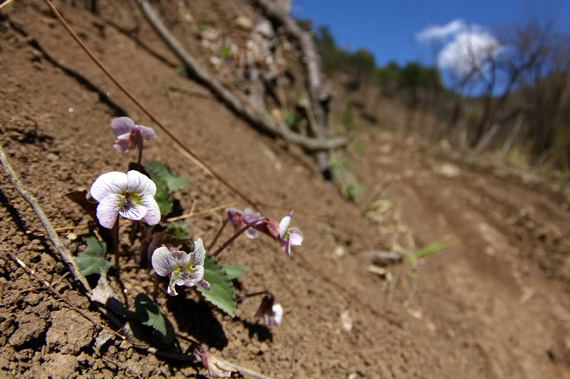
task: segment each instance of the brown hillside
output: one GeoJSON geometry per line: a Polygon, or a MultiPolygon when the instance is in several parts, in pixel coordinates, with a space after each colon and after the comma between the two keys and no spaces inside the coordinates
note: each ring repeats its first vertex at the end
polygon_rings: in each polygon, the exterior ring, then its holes
{"type": "MultiPolygon", "coordinates": [[[[99,1],[99,16],[83,8],[83,2],[53,1],[69,23],[114,75],[193,151],[240,191],[260,202],[297,210],[292,223],[303,231],[304,241],[288,258],[269,237],[253,241],[241,237],[219,256],[222,262],[251,266],[251,272],[234,282],[238,295],[269,289],[285,310],[281,326],[266,327],[254,315],[260,298],[247,299],[239,304],[234,319],[211,307],[191,290],[174,299],[159,290],[156,300],[181,335],[195,339],[226,360],[272,378],[516,377],[525,378],[570,376],[570,230],[569,199],[563,192],[488,170],[478,170],[385,132],[367,131],[356,136],[365,149],[356,166],[369,191],[360,206],[345,202],[321,177],[314,162],[296,146],[260,134],[218,101],[206,87],[176,73],[177,59],[158,38],[131,1],[99,1]],[[450,248],[414,261],[383,265],[372,253],[381,251],[401,254],[418,249],[448,234],[460,240],[450,248]],[[386,200],[374,219],[361,216],[373,200],[386,200]],[[304,210],[332,216],[303,215],[304,210]]],[[[0,41],[0,142],[24,187],[37,198],[55,227],[87,225],[94,230],[94,222],[63,194],[90,186],[101,173],[125,170],[135,151],[124,156],[112,148],[111,121],[123,112],[140,124],[154,127],[159,138],[145,143],[144,161],[161,160],[177,174],[190,177],[190,185],[175,195],[183,211],[201,212],[227,203],[239,209],[247,206],[237,195],[185,158],[175,144],[106,78],[74,43],[40,0],[15,2],[1,10],[0,41]]],[[[2,174],[0,181],[0,377],[14,378],[162,378],[203,377],[209,375],[202,365],[144,351],[113,335],[103,344],[106,328],[118,329],[87,301],[47,238],[34,212],[2,174]],[[49,292],[44,284],[29,276],[12,257],[20,258],[60,295],[49,292]]],[[[239,15],[258,23],[263,15],[247,1],[237,0],[151,2],[171,30],[211,73],[235,92],[242,89],[233,74],[232,62],[222,61],[217,70],[195,29],[206,23],[243,49],[250,32],[234,24],[239,15]]],[[[122,277],[131,310],[137,293],[153,294],[153,272],[135,262],[140,242],[127,239],[131,224],[122,222],[122,277]]],[[[192,237],[212,241],[224,218],[222,210],[187,219],[192,237]]],[[[84,229],[59,233],[73,255],[85,251],[84,229]]],[[[280,220],[288,211],[264,208],[265,215],[280,220]]],[[[182,337],[172,351],[185,354],[188,344],[182,337]]]]}

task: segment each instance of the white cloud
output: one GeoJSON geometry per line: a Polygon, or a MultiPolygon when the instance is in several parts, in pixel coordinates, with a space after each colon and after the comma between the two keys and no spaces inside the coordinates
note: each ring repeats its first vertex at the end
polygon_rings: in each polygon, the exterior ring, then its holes
{"type": "Polygon", "coordinates": [[[420,32],[416,34],[416,40],[423,42],[427,42],[438,39],[440,40],[457,34],[467,29],[467,25],[464,21],[460,19],[456,19],[443,26],[430,26],[426,28],[420,32]]]}
{"type": "Polygon", "coordinates": [[[437,57],[437,63],[440,68],[452,70],[455,74],[464,75],[468,73],[475,67],[479,67],[484,75],[486,67],[485,66],[486,59],[497,57],[504,49],[496,38],[479,25],[468,24],[461,19],[456,19],[443,26],[431,26],[424,29],[416,35],[416,39],[420,42],[427,44],[436,41],[442,44],[442,48],[437,57]]]}
{"type": "Polygon", "coordinates": [[[443,68],[447,68],[452,70],[459,74],[468,74],[473,68],[477,67],[483,71],[485,70],[486,62],[487,58],[495,58],[502,52],[504,48],[495,37],[488,33],[483,31],[475,31],[463,31],[456,35],[452,41],[445,45],[438,55],[438,65],[443,68]]]}

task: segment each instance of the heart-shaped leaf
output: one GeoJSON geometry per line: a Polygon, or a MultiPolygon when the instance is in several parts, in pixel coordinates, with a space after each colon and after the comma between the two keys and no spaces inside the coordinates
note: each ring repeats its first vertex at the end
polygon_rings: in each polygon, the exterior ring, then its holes
{"type": "Polygon", "coordinates": [[[156,161],[152,161],[145,165],[145,169],[154,179],[154,176],[159,176],[166,182],[169,192],[172,193],[182,188],[187,186],[189,183],[189,178],[182,176],[177,176],[173,174],[168,166],[161,162],[156,161]]]}
{"type": "Polygon", "coordinates": [[[109,268],[115,264],[104,259],[107,248],[106,243],[98,240],[94,235],[85,237],[87,244],[87,249],[76,258],[76,261],[82,274],[86,276],[93,274],[100,274],[102,268],[104,268],[107,273],[109,268]]]}
{"type": "Polygon", "coordinates": [[[141,293],[135,298],[135,309],[138,320],[144,325],[152,327],[157,332],[157,336],[165,343],[171,343],[174,339],[175,335],[173,326],[169,320],[162,314],[158,305],[152,301],[152,299],[145,294],[141,293]]]}

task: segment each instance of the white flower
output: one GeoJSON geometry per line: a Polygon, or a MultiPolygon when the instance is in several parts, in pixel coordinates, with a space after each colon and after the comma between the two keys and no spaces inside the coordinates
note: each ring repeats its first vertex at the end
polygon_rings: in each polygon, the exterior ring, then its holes
{"type": "Polygon", "coordinates": [[[289,255],[291,254],[291,246],[298,246],[302,245],[303,237],[302,233],[299,229],[295,227],[289,228],[289,227],[293,213],[291,210],[290,214],[282,219],[279,225],[279,240],[282,250],[289,255]]]}
{"type": "Polygon", "coordinates": [[[132,220],[140,220],[150,225],[156,225],[160,220],[161,216],[159,208],[154,198],[156,191],[156,186],[153,181],[146,176],[137,171],[131,170],[126,173],[118,172],[110,172],[102,175],[97,178],[91,187],[90,192],[93,198],[99,202],[97,209],[97,217],[101,225],[106,228],[111,229],[114,225],[119,214],[125,218],[132,220]]]}
{"type": "Polygon", "coordinates": [[[254,314],[255,317],[264,317],[264,325],[269,326],[276,325],[280,325],[282,321],[283,311],[283,307],[279,304],[274,304],[274,298],[271,294],[264,296],[258,310],[254,314]]]}
{"type": "Polygon", "coordinates": [[[203,280],[204,274],[204,268],[205,248],[204,250],[202,239],[198,238],[194,243],[194,252],[188,254],[185,252],[163,246],[155,250],[152,256],[151,262],[154,269],[159,276],[170,276],[170,281],[167,293],[172,296],[177,295],[175,285],[183,285],[188,287],[192,287],[199,284],[209,291],[210,285],[207,281],[203,280]]]}
{"type": "Polygon", "coordinates": [[[265,325],[280,325],[282,321],[283,311],[283,307],[279,304],[275,304],[272,308],[273,315],[273,319],[271,321],[271,317],[266,315],[265,318],[265,325]]]}

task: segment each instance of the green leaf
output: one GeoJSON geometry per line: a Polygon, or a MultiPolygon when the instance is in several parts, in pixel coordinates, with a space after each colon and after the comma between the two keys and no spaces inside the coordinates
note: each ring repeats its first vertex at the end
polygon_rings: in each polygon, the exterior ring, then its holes
{"type": "Polygon", "coordinates": [[[104,267],[106,273],[109,269],[115,263],[105,260],[105,254],[107,250],[106,242],[100,242],[95,236],[91,235],[84,238],[87,243],[87,249],[76,258],[76,262],[78,265],[82,274],[86,276],[93,274],[100,274],[100,269],[104,267]]]}
{"type": "Polygon", "coordinates": [[[158,305],[152,301],[152,299],[145,294],[141,293],[137,295],[135,302],[135,307],[138,320],[144,325],[152,327],[156,331],[159,338],[166,343],[171,343],[174,339],[175,335],[173,326],[169,320],[162,314],[158,305]]]}
{"type": "Polygon", "coordinates": [[[242,276],[246,273],[250,271],[250,269],[248,266],[244,266],[229,264],[224,264],[223,266],[230,280],[236,279],[242,276]]]}
{"type": "Polygon", "coordinates": [[[410,262],[442,250],[454,245],[460,241],[452,236],[446,235],[433,242],[421,249],[415,252],[404,257],[404,262],[410,262]]]}
{"type": "Polygon", "coordinates": [[[157,191],[154,197],[158,205],[162,215],[165,215],[171,212],[173,206],[172,201],[166,182],[159,176],[154,176],[151,173],[151,178],[157,187],[157,191]]]}
{"type": "Polygon", "coordinates": [[[170,194],[184,187],[188,186],[189,182],[189,178],[182,176],[178,176],[174,175],[168,167],[164,163],[156,161],[152,161],[145,165],[145,169],[151,176],[154,180],[154,176],[158,176],[163,179],[166,183],[170,194]]]}
{"type": "Polygon", "coordinates": [[[175,237],[182,239],[189,239],[192,237],[191,236],[186,230],[188,226],[189,225],[185,222],[181,220],[167,224],[166,228],[165,233],[169,234],[175,237]]]}
{"type": "Polygon", "coordinates": [[[197,288],[207,301],[213,304],[221,310],[233,317],[235,315],[236,307],[236,300],[231,280],[221,264],[218,262],[216,258],[207,253],[205,258],[204,267],[204,280],[210,283],[211,287],[209,291],[198,285],[197,288]]]}
{"type": "Polygon", "coordinates": [[[287,125],[291,128],[295,125],[297,121],[294,113],[288,109],[285,109],[284,112],[284,118],[287,125]]]}

